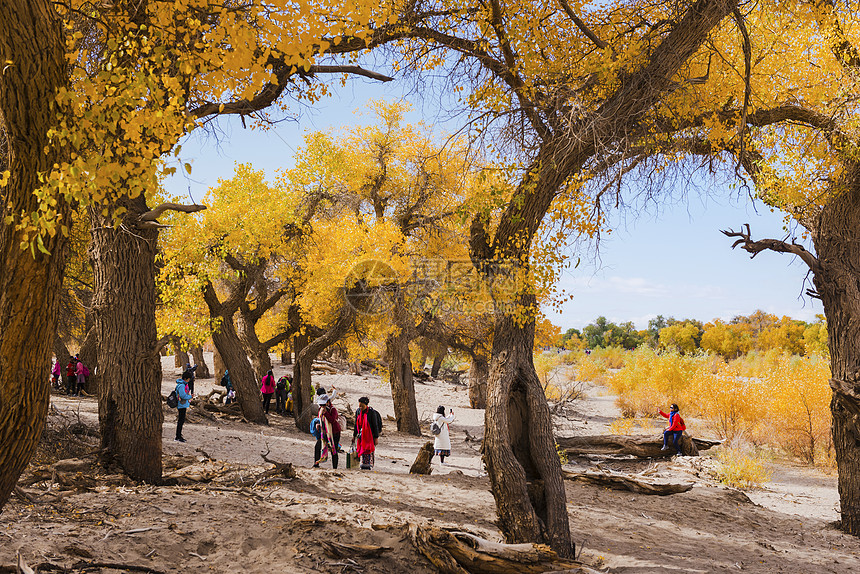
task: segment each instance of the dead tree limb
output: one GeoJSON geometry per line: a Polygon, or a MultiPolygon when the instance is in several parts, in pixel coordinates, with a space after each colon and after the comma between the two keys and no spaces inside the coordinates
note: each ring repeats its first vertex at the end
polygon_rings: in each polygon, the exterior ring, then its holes
{"type": "MultiPolygon", "coordinates": [[[[667,458],[676,454],[674,449],[662,451],[662,439],[651,436],[602,435],[591,436],[557,437],[555,442],[571,456],[597,454],[595,455],[630,455],[643,458],[667,458]]],[[[682,453],[687,456],[699,456],[699,449],[704,450],[713,446],[719,442],[691,438],[686,432],[682,436],[680,443],[682,453]]]]}
{"type": "Polygon", "coordinates": [[[450,532],[437,527],[425,527],[413,524],[410,527],[410,537],[415,547],[443,574],[533,574],[562,571],[572,574],[597,574],[596,570],[591,569],[576,561],[560,558],[549,546],[538,544],[508,544],[493,542],[466,532],[450,532]]]}
{"type": "Polygon", "coordinates": [[[821,272],[821,265],[819,260],[801,245],[793,242],[788,244],[786,241],[771,239],[765,239],[754,241],[751,238],[751,233],[749,224],[744,224],[741,231],[736,232],[730,229],[720,231],[729,238],[739,237],[732,245],[733,249],[739,246],[750,253],[752,259],[759,253],[766,250],[782,253],[789,253],[797,256],[815,273],[821,272]]]}
{"type": "Polygon", "coordinates": [[[562,471],[565,479],[588,483],[593,485],[607,487],[617,490],[628,490],[638,494],[645,494],[662,496],[686,492],[693,488],[693,483],[670,483],[648,480],[632,475],[627,475],[618,473],[589,471],[585,472],[562,471]]]}

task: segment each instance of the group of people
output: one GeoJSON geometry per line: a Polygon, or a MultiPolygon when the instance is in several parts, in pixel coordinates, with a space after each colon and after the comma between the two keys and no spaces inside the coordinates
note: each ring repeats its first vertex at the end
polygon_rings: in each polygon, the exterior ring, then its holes
{"type": "Polygon", "coordinates": [[[52,386],[58,390],[65,388],[66,394],[70,396],[79,396],[84,390],[87,378],[90,376],[90,371],[77,355],[71,357],[65,368],[65,380],[63,380],[63,370],[59,360],[55,361],[51,373],[51,380],[52,386]]]}
{"type": "MultiPolygon", "coordinates": [[[[340,440],[346,420],[342,419],[332,401],[338,393],[334,386],[330,395],[322,388],[317,388],[316,404],[319,408],[318,416],[312,420],[310,430],[316,439],[313,468],[317,468],[330,457],[334,469],[338,468],[339,454],[344,452],[340,440]]],[[[382,428],[382,419],[378,412],[369,405],[369,398],[365,396],[359,398],[355,418],[352,441],[349,455],[355,457],[361,469],[370,470],[375,463],[375,451],[382,428]]]]}
{"type": "MultiPolygon", "coordinates": [[[[313,467],[318,468],[331,457],[333,469],[338,469],[339,454],[345,453],[341,445],[341,436],[346,424],[346,419],[342,417],[332,402],[339,392],[332,386],[331,394],[321,387],[317,387],[315,403],[319,410],[310,425],[311,434],[316,438],[313,467]]],[[[362,470],[371,470],[375,463],[375,451],[382,428],[382,419],[378,411],[369,406],[369,397],[363,396],[358,400],[350,452],[362,470]]],[[[269,414],[272,396],[276,398],[276,413],[291,415],[293,406],[292,395],[292,377],[284,375],[276,382],[270,369],[262,379],[260,391],[265,412],[269,414]]],[[[177,400],[177,418],[175,442],[187,442],[182,433],[186,417],[186,412],[193,394],[196,367],[187,364],[181,376],[176,382],[175,392],[177,400]]],[[[453,409],[446,415],[444,406],[439,406],[433,417],[434,424],[438,426],[438,432],[434,432],[434,455],[439,456],[442,463],[451,453],[449,426],[454,420],[453,409]]],[[[228,391],[227,400],[231,402],[235,394],[229,372],[225,371],[221,383],[228,391]]]]}
{"type": "Polygon", "coordinates": [[[292,415],[293,404],[292,395],[292,377],[288,375],[284,375],[275,382],[273,371],[269,370],[266,375],[262,378],[260,391],[262,396],[263,405],[265,413],[269,415],[272,396],[275,398],[275,413],[287,416],[292,415]]]}

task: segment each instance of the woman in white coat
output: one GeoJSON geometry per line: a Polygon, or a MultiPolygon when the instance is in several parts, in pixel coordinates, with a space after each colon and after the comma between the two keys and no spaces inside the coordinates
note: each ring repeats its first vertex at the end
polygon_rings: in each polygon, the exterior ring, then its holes
{"type": "Polygon", "coordinates": [[[454,414],[452,408],[449,415],[445,417],[445,406],[439,406],[433,416],[433,423],[439,426],[440,429],[438,434],[435,434],[434,447],[434,453],[440,457],[440,462],[443,463],[446,456],[450,456],[451,452],[450,436],[449,431],[449,424],[454,421],[454,414]]]}

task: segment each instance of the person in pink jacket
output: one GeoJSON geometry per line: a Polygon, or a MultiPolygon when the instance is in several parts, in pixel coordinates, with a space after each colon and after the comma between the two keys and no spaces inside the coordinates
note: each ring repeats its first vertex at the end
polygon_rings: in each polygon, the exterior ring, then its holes
{"type": "Polygon", "coordinates": [[[79,396],[83,389],[85,385],[86,381],[86,373],[87,369],[82,361],[78,360],[75,371],[76,375],[76,383],[77,381],[76,391],[73,396],[79,396]]]}
{"type": "Polygon", "coordinates": [[[680,447],[680,440],[684,430],[686,429],[684,422],[679,413],[679,409],[676,403],[670,406],[670,413],[664,413],[661,409],[659,412],[661,416],[669,419],[669,424],[663,433],[663,445],[661,449],[664,451],[669,450],[668,441],[669,437],[672,436],[673,446],[679,456],[683,454],[680,447]]]}
{"type": "Polygon", "coordinates": [[[270,369],[267,374],[262,379],[262,383],[260,391],[262,395],[265,413],[268,414],[270,409],[270,403],[276,389],[274,376],[272,371],[270,369]]]}

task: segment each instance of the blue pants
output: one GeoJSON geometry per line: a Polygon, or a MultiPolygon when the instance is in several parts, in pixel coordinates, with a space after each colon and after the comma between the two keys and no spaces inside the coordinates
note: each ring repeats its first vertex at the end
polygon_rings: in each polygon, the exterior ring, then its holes
{"type": "Polygon", "coordinates": [[[672,446],[676,451],[678,455],[682,454],[680,447],[679,442],[681,438],[683,431],[663,431],[663,446],[665,449],[668,445],[669,436],[671,436],[673,441],[672,446]]]}

